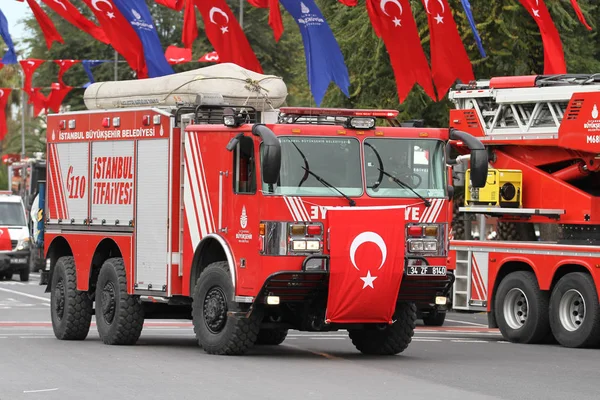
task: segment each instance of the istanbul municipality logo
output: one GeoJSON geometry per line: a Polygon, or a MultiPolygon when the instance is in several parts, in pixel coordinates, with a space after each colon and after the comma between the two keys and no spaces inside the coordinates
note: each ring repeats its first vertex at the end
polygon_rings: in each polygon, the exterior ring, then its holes
{"type": "Polygon", "coordinates": [[[247,227],[247,223],[248,219],[247,217],[245,205],[244,207],[243,205],[242,212],[240,219],[240,224],[242,229],[244,229],[247,227]]]}

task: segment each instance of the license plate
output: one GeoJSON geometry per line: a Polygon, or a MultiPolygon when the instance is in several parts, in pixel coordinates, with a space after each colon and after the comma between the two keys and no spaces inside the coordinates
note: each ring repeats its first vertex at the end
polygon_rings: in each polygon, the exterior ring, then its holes
{"type": "Polygon", "coordinates": [[[14,263],[22,264],[27,262],[27,259],[25,258],[13,258],[12,257],[11,262],[14,263]]]}
{"type": "Polygon", "coordinates": [[[446,266],[432,266],[422,265],[424,266],[418,265],[416,266],[408,266],[406,270],[407,275],[428,276],[439,276],[446,275],[446,266]]]}

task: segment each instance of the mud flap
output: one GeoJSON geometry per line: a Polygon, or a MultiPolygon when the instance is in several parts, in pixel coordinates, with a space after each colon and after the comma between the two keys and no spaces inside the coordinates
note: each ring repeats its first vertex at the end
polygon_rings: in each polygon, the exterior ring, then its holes
{"type": "Polygon", "coordinates": [[[404,270],[405,234],[404,206],[386,208],[376,207],[355,207],[331,208],[327,213],[328,225],[330,229],[330,272],[326,319],[326,323],[392,323],[394,313],[404,270]]]}

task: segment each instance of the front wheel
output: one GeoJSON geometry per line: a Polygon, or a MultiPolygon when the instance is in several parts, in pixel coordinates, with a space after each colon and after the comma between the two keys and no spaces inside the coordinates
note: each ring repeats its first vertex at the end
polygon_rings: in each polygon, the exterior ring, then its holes
{"type": "Polygon", "coordinates": [[[423,317],[423,322],[425,326],[443,326],[446,316],[446,312],[444,311],[432,310],[428,315],[423,317]]]}
{"type": "Polygon", "coordinates": [[[144,319],[143,307],[136,297],[127,293],[127,283],[124,263],[122,258],[112,258],[105,261],[100,271],[97,281],[95,303],[97,328],[100,337],[105,344],[112,345],[134,345],[140,337],[143,327],[144,319]]]}
{"type": "Polygon", "coordinates": [[[258,334],[256,344],[259,345],[278,345],[284,342],[286,338],[288,333],[288,329],[261,329],[258,334]]]}
{"type": "Polygon", "coordinates": [[[574,348],[585,347],[596,347],[600,342],[600,310],[598,298],[593,280],[588,274],[576,272],[568,274],[561,278],[553,289],[550,301],[550,320],[551,328],[555,338],[561,345],[574,348]]]}
{"type": "Polygon", "coordinates": [[[229,310],[229,305],[234,297],[234,290],[227,262],[215,262],[206,267],[200,275],[193,291],[192,313],[194,330],[198,342],[207,354],[226,355],[240,355],[246,353],[256,342],[262,318],[260,311],[255,309],[248,318],[229,317],[227,314],[229,310]]]}
{"type": "Polygon", "coordinates": [[[540,343],[547,338],[550,331],[548,312],[548,294],[540,290],[535,276],[532,272],[524,271],[518,271],[509,274],[502,280],[498,288],[494,303],[497,322],[500,331],[507,340],[517,343],[540,343]]]}
{"type": "Polygon", "coordinates": [[[349,336],[353,344],[358,350],[364,354],[373,355],[394,355],[403,352],[411,342],[416,325],[417,315],[416,305],[413,303],[402,302],[397,304],[394,316],[396,320],[392,325],[378,325],[370,326],[364,329],[353,330],[349,330],[349,336]]]}

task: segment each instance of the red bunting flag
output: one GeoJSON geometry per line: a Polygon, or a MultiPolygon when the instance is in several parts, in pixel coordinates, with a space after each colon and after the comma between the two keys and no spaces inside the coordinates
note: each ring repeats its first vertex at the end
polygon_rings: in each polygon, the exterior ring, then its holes
{"type": "Polygon", "coordinates": [[[173,65],[191,61],[192,57],[192,48],[181,48],[174,46],[168,46],[165,52],[165,57],[169,64],[173,65]]]}
{"type": "Polygon", "coordinates": [[[196,15],[194,4],[194,0],[186,0],[185,5],[183,26],[182,33],[182,42],[185,48],[191,49],[192,45],[198,34],[196,15]]]}
{"type": "Polygon", "coordinates": [[[134,29],[129,23],[127,19],[122,15],[114,4],[112,0],[104,0],[100,1],[90,0],[82,0],[94,13],[104,31],[109,39],[112,46],[117,52],[123,56],[129,65],[136,73],[138,79],[148,78],[148,73],[142,44],[134,29]]]}
{"type": "Polygon", "coordinates": [[[212,62],[219,63],[219,57],[217,52],[213,51],[205,54],[199,59],[197,60],[200,62],[212,62]]]}
{"type": "Polygon", "coordinates": [[[562,44],[560,37],[547,8],[543,0],[519,0],[533,18],[539,27],[542,38],[544,50],[544,74],[562,74],[566,73],[566,66],[562,44]]]}
{"type": "Polygon", "coordinates": [[[572,7],[573,7],[580,21],[588,30],[592,30],[592,28],[587,22],[576,0],[571,0],[572,7]]]}
{"type": "Polygon", "coordinates": [[[60,107],[64,99],[73,88],[68,86],[60,85],[55,85],[54,83],[51,92],[47,99],[46,103],[46,107],[56,112],[56,113],[60,112],[60,107]]]}
{"type": "Polygon", "coordinates": [[[42,112],[46,110],[47,106],[48,96],[43,95],[41,92],[41,88],[37,87],[31,88],[25,90],[29,97],[28,104],[33,104],[34,108],[34,117],[39,116],[42,112]]]}
{"type": "Polygon", "coordinates": [[[27,59],[21,60],[19,62],[23,70],[25,77],[23,88],[25,91],[29,91],[31,88],[33,75],[38,68],[45,62],[45,60],[35,59],[27,59]]]}
{"type": "Polygon", "coordinates": [[[447,0],[422,0],[427,13],[430,36],[430,46],[431,68],[433,80],[436,86],[438,99],[443,98],[452,85],[459,79],[465,84],[475,79],[472,66],[468,55],[460,36],[449,5],[447,0]]]}
{"type": "Polygon", "coordinates": [[[183,8],[184,2],[183,0],[156,0],[157,3],[167,7],[174,10],[179,11],[183,8]]]}
{"type": "Polygon", "coordinates": [[[218,53],[221,62],[230,62],[252,71],[263,74],[263,70],[244,33],[237,20],[224,0],[196,0],[196,5],[202,15],[204,22],[206,35],[214,48],[218,53]]]}
{"type": "Polygon", "coordinates": [[[370,19],[377,36],[383,39],[387,49],[394,72],[399,99],[402,104],[415,84],[419,84],[430,98],[436,100],[428,62],[422,48],[418,31],[411,9],[409,0],[399,0],[387,2],[381,2],[377,0],[367,0],[367,8],[370,19]]]}
{"type": "Polygon", "coordinates": [[[3,140],[7,133],[8,133],[8,129],[6,121],[6,109],[8,102],[12,89],[8,88],[2,88],[0,91],[0,140],[3,140]]]}
{"type": "Polygon", "coordinates": [[[272,28],[276,42],[278,42],[284,30],[279,4],[279,0],[248,0],[249,3],[255,7],[260,8],[269,8],[269,26],[272,28]]]}
{"type": "Polygon", "coordinates": [[[59,66],[58,80],[61,86],[68,86],[64,83],[63,78],[64,74],[74,65],[80,62],[79,60],[54,60],[55,63],[59,66]]]}
{"type": "Polygon", "coordinates": [[[50,50],[54,41],[64,44],[64,40],[49,17],[37,3],[35,0],[27,0],[27,1],[43,33],[46,43],[48,50],[50,50]]]}
{"type": "Polygon", "coordinates": [[[357,6],[358,2],[358,0],[337,0],[341,3],[347,6],[352,7],[357,6]]]}
{"type": "MultiPolygon", "coordinates": [[[[102,43],[109,44],[110,42],[103,30],[92,22],[83,16],[75,6],[68,0],[41,0],[55,12],[74,26],[87,33],[94,38],[102,43]]],[[[103,1],[97,1],[94,3],[100,3],[103,1]]]]}

